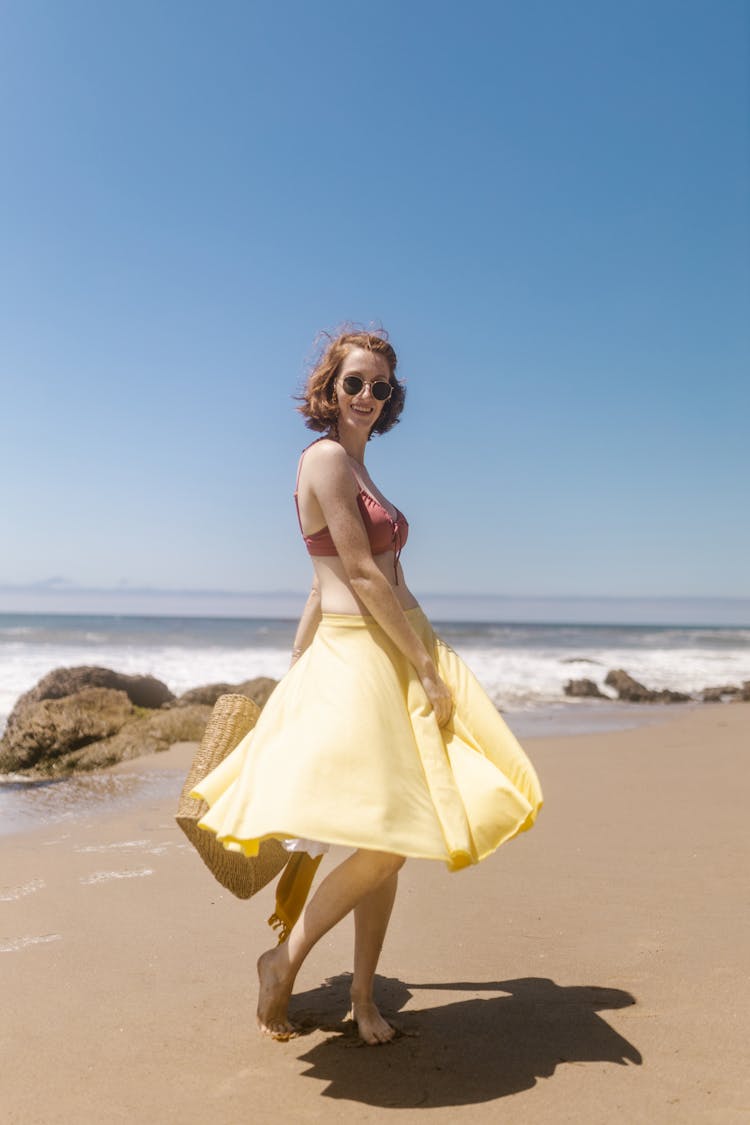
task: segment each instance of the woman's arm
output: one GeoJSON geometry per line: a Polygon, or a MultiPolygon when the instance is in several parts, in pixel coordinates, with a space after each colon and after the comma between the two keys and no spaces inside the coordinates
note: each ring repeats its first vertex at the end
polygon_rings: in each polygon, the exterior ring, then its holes
{"type": "Polygon", "coordinates": [[[317,576],[316,576],[301,616],[293,644],[292,654],[290,668],[311,643],[321,619],[320,592],[317,576]]]}
{"type": "Polygon", "coordinates": [[[449,690],[439,676],[432,657],[410,624],[388,581],[374,561],[365,527],[357,503],[357,486],[344,448],[332,443],[321,443],[307,452],[306,461],[310,482],[352,589],[378,623],[416,669],[441,726],[448,721],[452,708],[452,700],[449,690]]]}

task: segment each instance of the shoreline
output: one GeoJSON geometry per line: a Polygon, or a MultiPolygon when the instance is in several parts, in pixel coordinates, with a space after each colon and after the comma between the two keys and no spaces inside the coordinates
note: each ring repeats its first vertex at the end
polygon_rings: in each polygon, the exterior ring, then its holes
{"type": "MultiPolygon", "coordinates": [[[[168,750],[123,761],[108,767],[60,776],[0,774],[0,839],[93,815],[110,815],[156,796],[173,796],[176,803],[180,788],[175,792],[176,778],[185,776],[198,742],[175,744],[168,750]]],[[[569,711],[549,708],[535,712],[501,712],[505,721],[523,745],[539,739],[578,738],[663,725],[696,710],[729,704],[706,704],[695,701],[683,704],[639,704],[593,700],[571,703],[569,711]]]]}
{"type": "MultiPolygon", "coordinates": [[[[443,1122],[533,1118],[545,1125],[633,1121],[739,1123],[750,1100],[745,1060],[750,1008],[741,995],[750,930],[743,863],[750,768],[750,704],[706,704],[661,723],[624,731],[524,740],[546,794],[538,825],[475,867],[449,875],[440,863],[407,862],[377,979],[380,1003],[405,1033],[389,1047],[359,1050],[344,1017],[353,930],[348,919],[323,939],[303,967],[292,1011],[305,1024],[303,1036],[279,1045],[254,1031],[255,957],[274,940],[265,921],[272,909],[273,887],[242,903],[214,882],[174,822],[176,797],[152,794],[133,805],[3,838],[0,856],[0,974],[6,1013],[0,1033],[7,1075],[4,1107],[10,1123],[175,1120],[232,1125],[249,1114],[260,1124],[278,1122],[280,1090],[286,1120],[398,1119],[443,1122]]],[[[167,763],[177,785],[192,756],[193,744],[179,744],[162,754],[113,766],[109,776],[159,775],[167,763]]]]}
{"type": "MultiPolygon", "coordinates": [[[[750,672],[750,630],[740,626],[575,623],[575,614],[565,624],[541,621],[509,622],[504,619],[448,620],[426,608],[439,636],[460,654],[493,701],[522,737],[632,725],[634,704],[618,700],[620,689],[606,679],[621,670],[651,691],[679,691],[699,703],[705,691],[733,684],[739,695],[750,672]],[[598,699],[566,695],[566,684],[578,680],[591,680],[603,697],[598,699]]],[[[257,677],[280,679],[288,669],[296,621],[265,618],[146,617],[113,615],[58,617],[37,613],[24,622],[0,621],[0,734],[18,699],[56,669],[92,665],[131,675],[151,675],[175,696],[215,683],[236,684],[257,677]]]]}
{"type": "MultiPolygon", "coordinates": [[[[612,696],[604,698],[561,696],[557,699],[523,707],[498,707],[499,712],[518,737],[556,736],[567,733],[584,734],[651,724],[664,721],[662,713],[668,718],[685,710],[709,705],[698,697],[681,702],[632,702],[612,696]]],[[[10,712],[0,715],[0,735],[1,739],[10,712]]],[[[0,783],[12,776],[0,773],[0,783]]],[[[733,701],[728,699],[724,702],[728,705],[733,701]]]]}

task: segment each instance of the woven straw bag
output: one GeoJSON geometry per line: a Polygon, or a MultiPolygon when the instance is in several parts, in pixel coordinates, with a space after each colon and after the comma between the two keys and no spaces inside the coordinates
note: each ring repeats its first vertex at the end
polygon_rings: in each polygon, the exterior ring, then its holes
{"type": "Polygon", "coordinates": [[[250,898],[276,876],[286,865],[291,856],[278,839],[261,840],[258,855],[249,857],[241,853],[226,850],[211,831],[199,829],[198,822],[208,810],[207,802],[189,796],[194,787],[230,753],[256,724],[261,709],[252,701],[240,694],[223,694],[216,701],[199,748],[195,755],[180,797],[176,820],[215,878],[234,895],[242,899],[250,898]]]}

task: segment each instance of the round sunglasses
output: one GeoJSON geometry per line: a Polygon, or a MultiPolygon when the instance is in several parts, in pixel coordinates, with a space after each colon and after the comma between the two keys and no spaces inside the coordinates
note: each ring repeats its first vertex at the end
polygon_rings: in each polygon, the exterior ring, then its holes
{"type": "Polygon", "coordinates": [[[354,396],[360,393],[366,383],[370,388],[373,398],[382,402],[388,400],[391,396],[393,388],[392,384],[388,380],[378,379],[373,381],[365,380],[358,376],[354,375],[348,375],[343,377],[342,382],[343,389],[347,395],[354,396]]]}

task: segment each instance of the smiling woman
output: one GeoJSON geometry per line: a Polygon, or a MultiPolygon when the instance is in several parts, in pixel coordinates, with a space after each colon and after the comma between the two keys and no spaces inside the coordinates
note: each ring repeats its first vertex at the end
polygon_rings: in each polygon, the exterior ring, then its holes
{"type": "MultiPolygon", "coordinates": [[[[215,833],[225,848],[256,856],[261,841],[274,836],[289,850],[320,857],[333,843],[355,849],[321,884],[295,924],[310,885],[283,877],[277,893],[277,918],[284,923],[282,942],[259,959],[258,1027],[277,1039],[294,1034],[286,1009],[296,975],[313,945],[350,911],[354,912],[355,938],[352,1011],[362,1038],[369,1044],[387,1043],[396,1032],[380,1013],[373,998],[374,975],[396,893],[398,871],[407,857],[441,860],[453,871],[480,861],[506,841],[532,826],[543,801],[538,779],[520,745],[469,669],[435,633],[405,581],[399,559],[409,531],[405,516],[378,490],[363,463],[368,440],[396,425],[404,405],[404,388],[396,377],[396,355],[384,332],[345,332],[332,339],[308,380],[300,409],[309,428],[324,433],[300,457],[295,496],[300,526],[314,569],[312,588],[297,630],[290,669],[270,697],[255,727],[193,793],[210,805],[199,826],[215,833]]],[[[311,863],[287,870],[314,871],[311,863]]]]}
{"type": "MultiPolygon", "coordinates": [[[[375,372],[370,376],[373,401],[387,403],[378,413],[367,437],[386,432],[397,424],[405,403],[406,389],[396,378],[397,356],[386,337],[369,333],[348,332],[331,339],[328,347],[311,374],[304,391],[299,397],[302,404],[299,409],[305,417],[308,428],[320,432],[338,432],[338,404],[337,375],[341,375],[341,388],[347,396],[356,397],[361,391],[369,369],[375,372]],[[390,389],[385,395],[379,388],[384,381],[390,389]],[[373,340],[379,341],[379,345],[373,345],[373,340]],[[356,388],[353,380],[359,380],[356,388]]],[[[360,395],[359,410],[370,415],[375,412],[360,395]]]]}

